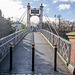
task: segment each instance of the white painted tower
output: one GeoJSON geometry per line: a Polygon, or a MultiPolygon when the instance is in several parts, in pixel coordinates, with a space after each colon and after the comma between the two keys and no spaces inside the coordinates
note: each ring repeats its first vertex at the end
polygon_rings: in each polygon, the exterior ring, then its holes
{"type": "Polygon", "coordinates": [[[27,24],[28,28],[30,25],[30,18],[33,16],[38,16],[39,18],[40,23],[39,28],[42,29],[42,25],[43,17],[43,6],[41,2],[40,8],[31,8],[30,3],[28,3],[27,8],[27,24]]]}

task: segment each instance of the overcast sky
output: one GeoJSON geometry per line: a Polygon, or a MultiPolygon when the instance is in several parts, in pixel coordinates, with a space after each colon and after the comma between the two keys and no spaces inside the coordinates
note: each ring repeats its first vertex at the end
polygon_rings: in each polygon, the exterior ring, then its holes
{"type": "MultiPolygon", "coordinates": [[[[19,19],[21,16],[25,11],[27,7],[26,7],[29,2],[32,7],[37,7],[38,8],[42,2],[44,7],[44,12],[49,16],[47,17],[51,18],[51,21],[54,17],[54,15],[58,15],[61,14],[63,19],[70,20],[75,20],[75,0],[0,0],[0,9],[1,9],[3,14],[5,18],[12,17],[13,17],[14,22],[15,21],[19,20],[19,19]]],[[[32,17],[31,20],[37,20],[38,21],[39,20],[37,16],[36,19],[33,18],[35,17],[32,17]]],[[[27,15],[24,20],[25,22],[26,20],[27,15]]],[[[44,17],[45,19],[45,16],[44,17]]]]}

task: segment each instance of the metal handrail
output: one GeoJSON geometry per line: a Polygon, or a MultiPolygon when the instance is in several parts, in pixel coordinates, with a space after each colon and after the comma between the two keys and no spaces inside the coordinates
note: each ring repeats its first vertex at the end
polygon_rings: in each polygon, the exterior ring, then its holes
{"type": "Polygon", "coordinates": [[[31,31],[30,28],[31,27],[27,28],[23,30],[18,31],[5,37],[0,39],[0,44],[1,42],[0,47],[0,62],[4,57],[4,56],[8,54],[9,50],[9,46],[11,42],[14,44],[14,47],[25,35],[31,31]]]}
{"type": "Polygon", "coordinates": [[[43,29],[39,31],[48,39],[50,43],[54,46],[54,44],[57,44],[58,51],[62,58],[69,64],[70,63],[71,49],[71,42],[66,40],[59,36],[46,30],[43,29]]]}

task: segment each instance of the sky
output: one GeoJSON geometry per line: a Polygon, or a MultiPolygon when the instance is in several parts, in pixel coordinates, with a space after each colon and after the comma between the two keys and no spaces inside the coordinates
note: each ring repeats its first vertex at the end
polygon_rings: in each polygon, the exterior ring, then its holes
{"type": "MultiPolygon", "coordinates": [[[[68,20],[75,20],[75,0],[0,0],[0,11],[1,9],[3,14],[2,15],[6,18],[10,17],[14,17],[11,19],[14,21],[18,21],[21,16],[27,9],[27,4],[30,3],[30,6],[35,8],[39,8],[41,3],[43,3],[44,9],[43,7],[44,13],[46,13],[47,14],[50,19],[50,20],[54,20],[54,15],[56,15],[56,19],[58,15],[61,15],[61,19],[68,20]]],[[[39,20],[39,18],[34,16],[34,17],[31,18],[31,22],[38,22],[39,20]]],[[[26,15],[23,22],[26,22],[27,20],[27,13],[26,15]]],[[[45,15],[42,17],[44,17],[43,19],[45,22],[45,15]]]]}

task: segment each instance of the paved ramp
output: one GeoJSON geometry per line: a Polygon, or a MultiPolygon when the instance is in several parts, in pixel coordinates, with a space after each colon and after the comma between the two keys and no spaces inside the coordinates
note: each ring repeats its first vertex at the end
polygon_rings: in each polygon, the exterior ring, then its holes
{"type": "Polygon", "coordinates": [[[54,50],[52,48],[43,37],[39,32],[35,32],[34,34],[35,50],[35,70],[34,74],[32,74],[32,70],[31,72],[32,66],[32,51],[31,47],[32,41],[32,33],[30,33],[16,46],[13,51],[13,68],[11,72],[9,72],[9,53],[5,58],[0,64],[0,75],[67,75],[71,75],[68,69],[59,57],[57,59],[57,72],[54,72],[54,50]]]}

